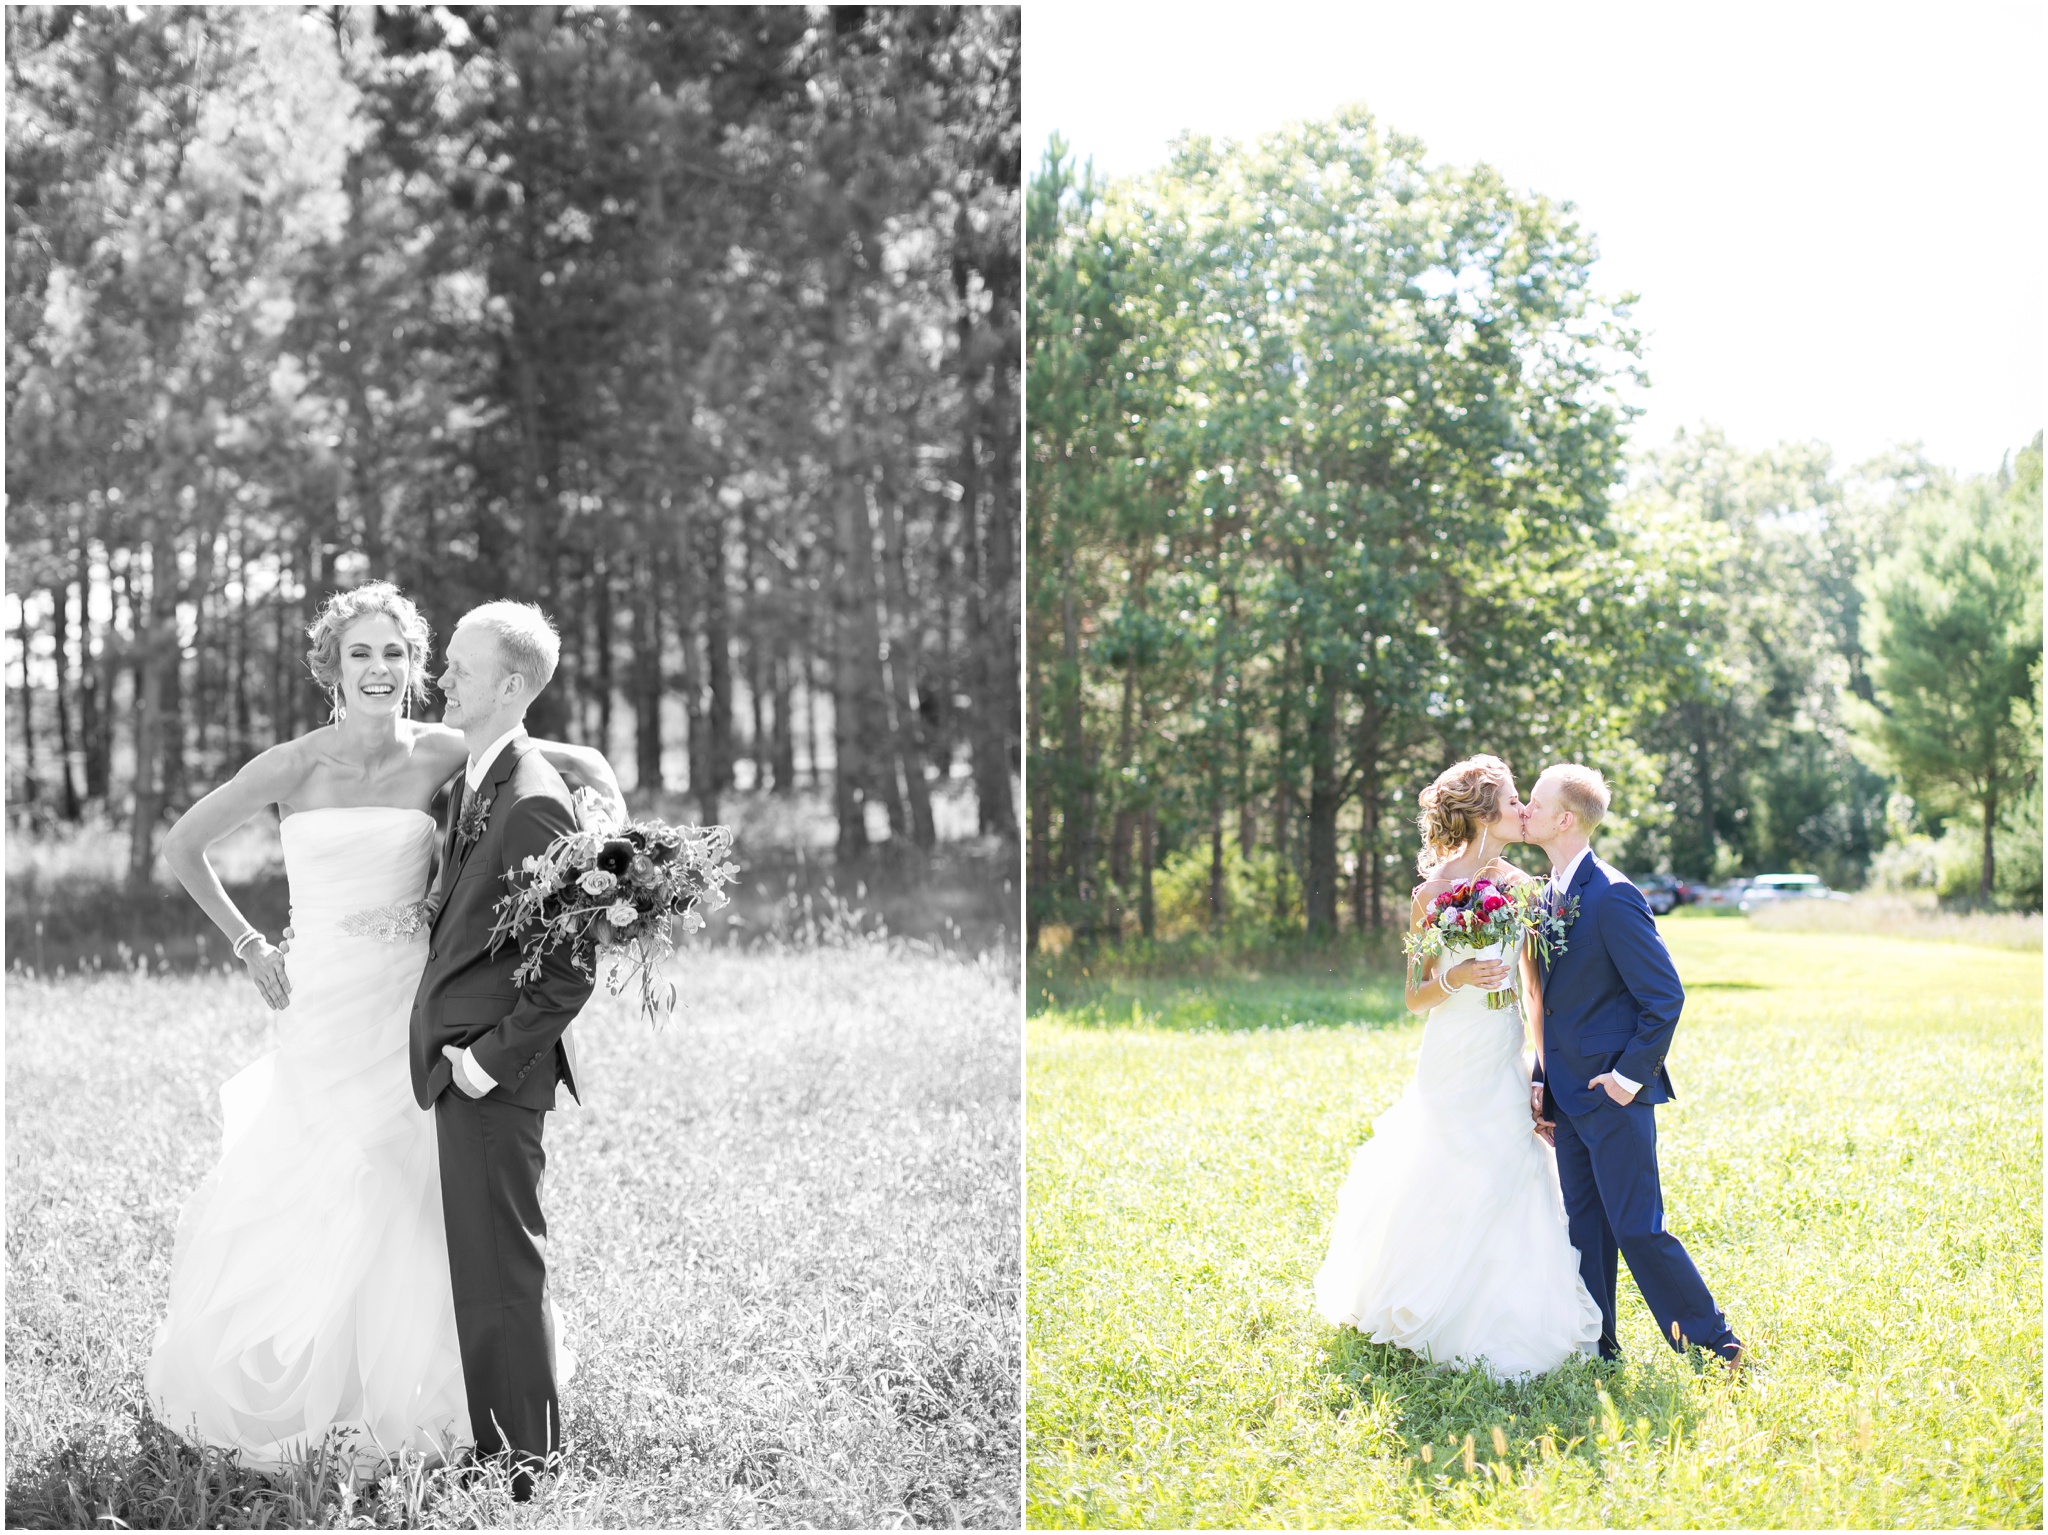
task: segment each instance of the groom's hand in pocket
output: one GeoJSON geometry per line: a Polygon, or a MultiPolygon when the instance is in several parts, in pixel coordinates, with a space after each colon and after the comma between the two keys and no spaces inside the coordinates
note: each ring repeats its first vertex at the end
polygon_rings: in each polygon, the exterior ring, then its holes
{"type": "Polygon", "coordinates": [[[482,1087],[471,1080],[468,1063],[463,1050],[451,1043],[443,1046],[443,1054],[451,1062],[453,1086],[465,1097],[473,1100],[481,1098],[490,1089],[482,1087]]]}
{"type": "Polygon", "coordinates": [[[1611,1071],[1597,1075],[1587,1083],[1589,1089],[1602,1088],[1615,1103],[1624,1106],[1632,1102],[1637,1090],[1622,1087],[1611,1071]]]}

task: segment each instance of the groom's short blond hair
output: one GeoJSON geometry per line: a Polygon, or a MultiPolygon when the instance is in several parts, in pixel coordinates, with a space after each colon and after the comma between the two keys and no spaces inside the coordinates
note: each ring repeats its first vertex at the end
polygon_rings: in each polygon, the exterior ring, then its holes
{"type": "Polygon", "coordinates": [[[540,692],[550,682],[559,662],[560,640],[552,620],[536,605],[500,599],[483,604],[466,612],[456,627],[475,626],[492,634],[504,669],[525,679],[529,696],[540,692]]]}
{"type": "Polygon", "coordinates": [[[1580,828],[1589,834],[1603,820],[1611,803],[1611,794],[1603,775],[1597,770],[1581,764],[1559,764],[1546,768],[1542,776],[1552,781],[1563,807],[1573,814],[1580,828]]]}

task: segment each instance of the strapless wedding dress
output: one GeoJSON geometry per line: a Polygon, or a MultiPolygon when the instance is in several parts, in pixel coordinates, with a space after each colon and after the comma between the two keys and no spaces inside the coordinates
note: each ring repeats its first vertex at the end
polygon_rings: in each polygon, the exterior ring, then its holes
{"type": "Polygon", "coordinates": [[[1482,992],[1466,987],[1428,1014],[1414,1079],[1400,1100],[1374,1121],[1372,1136],[1357,1150],[1342,1188],[1328,1254],[1315,1280],[1316,1307],[1326,1319],[1442,1363],[1484,1368],[1497,1378],[1520,1378],[1554,1369],[1575,1353],[1594,1354],[1601,1329],[1601,1312],[1580,1278],[1578,1254],[1569,1241],[1553,1150],[1533,1133],[1520,1008],[1488,1009],[1482,992]]]}
{"type": "Polygon", "coordinates": [[[472,1443],[451,1293],[434,1120],[413,1098],[407,1056],[410,1011],[428,952],[425,932],[393,933],[390,916],[423,895],[437,828],[425,812],[391,806],[300,810],[281,825],[295,936],[286,960],[292,1000],[277,1015],[278,1045],[224,1085],[222,1157],[182,1210],[176,1238],[169,1309],[144,1376],[149,1397],[167,1426],[240,1453],[244,1465],[270,1471],[340,1429],[359,1462],[406,1450],[447,1456],[472,1443]]]}

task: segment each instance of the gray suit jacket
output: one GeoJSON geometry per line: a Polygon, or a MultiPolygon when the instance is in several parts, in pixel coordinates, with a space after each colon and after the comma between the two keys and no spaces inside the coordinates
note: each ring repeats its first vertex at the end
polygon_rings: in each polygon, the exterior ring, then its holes
{"type": "Polygon", "coordinates": [[[564,1033],[594,989],[593,979],[576,971],[566,948],[554,950],[523,988],[512,983],[522,955],[509,938],[493,950],[491,939],[496,903],[510,892],[503,875],[577,825],[573,801],[563,780],[528,740],[517,739],[502,749],[481,781],[477,799],[490,807],[481,835],[468,844],[459,837],[467,799],[465,782],[459,779],[450,806],[428,958],[411,1015],[410,1064],[416,1100],[429,1108],[453,1080],[444,1045],[466,1048],[498,1085],[487,1097],[538,1109],[552,1108],[558,1080],[577,1093],[574,1066],[564,1033]]]}

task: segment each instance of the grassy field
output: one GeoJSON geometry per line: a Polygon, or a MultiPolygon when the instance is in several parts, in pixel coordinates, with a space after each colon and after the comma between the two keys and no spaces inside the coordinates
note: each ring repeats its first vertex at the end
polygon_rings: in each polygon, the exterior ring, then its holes
{"type": "Polygon", "coordinates": [[[1620,1366],[1587,1361],[1521,1387],[1434,1368],[1321,1322],[1309,1298],[1348,1155],[1410,1078],[1420,1034],[1389,982],[1291,969],[1268,978],[1165,980],[1041,973],[1029,984],[1026,1521],[1034,1526],[2041,1527],[2041,959],[2038,953],[1850,935],[1757,932],[1746,921],[1666,923],[1690,997],[1670,1065],[1681,1099],[1658,1115],[1669,1218],[1761,1364],[1741,1383],[1670,1352],[1623,1270],[1620,1366]]]}
{"type": "Polygon", "coordinates": [[[216,1085],[266,1045],[269,1022],[241,977],[7,978],[6,1522],[69,1527],[313,1525],[392,1527],[1016,1526],[1019,1516],[1019,1116],[1015,968],[858,944],[839,949],[685,955],[686,1009],[659,1035],[605,998],[580,1027],[589,1106],[550,1116],[548,1189],[554,1286],[583,1365],[563,1401],[569,1450],[563,1474],[535,1504],[515,1508],[498,1489],[401,1468],[371,1488],[347,1488],[316,1472],[266,1481],[181,1449],[141,1411],[141,1369],[165,1299],[175,1213],[217,1151],[216,1085]]]}
{"type": "MultiPolygon", "coordinates": [[[[929,854],[887,845],[846,863],[799,847],[752,845],[738,850],[741,875],[727,907],[712,915],[711,941],[735,947],[839,942],[853,934],[894,936],[965,955],[1014,948],[1017,916],[1016,863],[1013,851],[983,840],[945,843],[929,854]]],[[[152,972],[189,973],[219,968],[229,957],[222,935],[160,865],[155,881],[139,889],[123,883],[127,837],[99,826],[74,835],[36,838],[9,831],[4,936],[9,966],[40,975],[145,968],[152,972]]],[[[248,920],[274,935],[289,919],[289,898],[276,827],[258,821],[244,827],[211,855],[232,897],[248,920]]]]}
{"type": "Polygon", "coordinates": [[[1918,899],[1879,895],[1858,895],[1847,901],[1787,900],[1762,907],[1746,919],[1761,930],[1812,933],[1848,933],[1966,943],[1976,946],[2041,952],[2043,945],[2043,920],[2041,912],[1942,911],[1929,897],[1918,899]]]}

